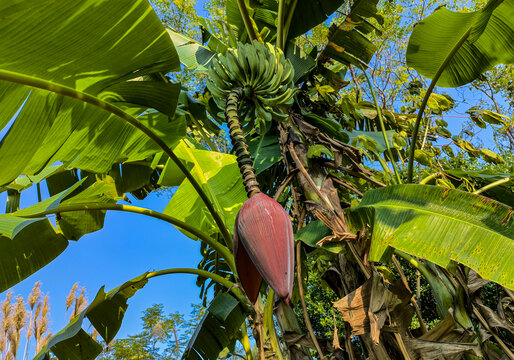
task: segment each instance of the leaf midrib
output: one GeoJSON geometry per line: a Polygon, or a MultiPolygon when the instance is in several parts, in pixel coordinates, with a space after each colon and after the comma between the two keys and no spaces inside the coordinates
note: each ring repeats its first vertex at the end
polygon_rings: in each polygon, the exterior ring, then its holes
{"type": "Polygon", "coordinates": [[[418,207],[411,207],[395,205],[394,206],[386,204],[382,205],[363,206],[362,208],[367,207],[376,208],[380,207],[399,208],[419,211],[420,212],[430,214],[433,216],[441,217],[449,219],[481,229],[490,232],[507,239],[513,241],[513,239],[487,227],[480,226],[476,224],[464,220],[439,213],[435,213],[430,211],[424,210],[418,207]]]}

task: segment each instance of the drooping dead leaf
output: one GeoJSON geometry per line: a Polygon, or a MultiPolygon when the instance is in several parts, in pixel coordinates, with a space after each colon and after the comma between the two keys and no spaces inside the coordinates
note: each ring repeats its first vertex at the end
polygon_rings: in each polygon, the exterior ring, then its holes
{"type": "Polygon", "coordinates": [[[470,293],[473,293],[480,289],[483,286],[489,282],[489,281],[482,278],[478,275],[478,273],[473,270],[470,269],[468,276],[467,285],[468,289],[470,293]]]}
{"type": "Polygon", "coordinates": [[[508,360],[508,358],[505,354],[499,353],[496,347],[489,342],[485,343],[482,350],[484,354],[485,359],[492,360],[508,360]]]}
{"type": "Polygon", "coordinates": [[[371,291],[371,297],[370,306],[368,312],[368,316],[370,320],[371,337],[375,344],[379,343],[380,330],[383,327],[386,320],[394,309],[404,302],[397,295],[387,289],[385,285],[384,285],[380,276],[373,276],[373,285],[371,291]]]}
{"type": "Polygon", "coordinates": [[[427,333],[421,336],[419,339],[424,340],[436,342],[453,343],[471,343],[474,339],[474,335],[472,332],[468,332],[461,328],[457,326],[454,319],[451,311],[449,311],[443,320],[427,333]]]}
{"type": "Polygon", "coordinates": [[[393,294],[402,301],[399,305],[395,307],[391,313],[391,317],[397,328],[396,331],[401,334],[405,334],[412,322],[412,318],[415,312],[414,306],[412,305],[410,301],[412,297],[412,293],[405,285],[402,281],[398,279],[392,285],[391,290],[393,294]]]}
{"type": "Polygon", "coordinates": [[[420,359],[425,360],[437,360],[442,358],[447,359],[460,359],[462,355],[466,353],[478,356],[482,355],[479,345],[475,344],[457,343],[451,343],[432,341],[404,337],[403,339],[410,356],[412,360],[416,360],[420,359]]]}
{"type": "Polygon", "coordinates": [[[374,344],[369,336],[363,335],[361,339],[365,346],[367,350],[369,355],[368,359],[371,360],[396,360],[396,358],[394,358],[390,357],[387,351],[386,347],[383,343],[377,344],[379,345],[374,344]]]}
{"type": "Polygon", "coordinates": [[[310,360],[311,358],[303,349],[303,347],[311,348],[315,348],[310,337],[306,334],[300,334],[293,332],[288,331],[283,334],[285,342],[287,346],[289,351],[289,355],[291,360],[310,360]]]}
{"type": "Polygon", "coordinates": [[[342,280],[342,275],[338,268],[332,266],[324,272],[322,276],[322,280],[327,283],[328,286],[340,297],[344,296],[345,292],[345,288],[344,283],[342,280]]]}
{"type": "MultiPolygon", "coordinates": [[[[292,332],[284,332],[283,337],[284,341],[290,350],[294,349],[298,349],[302,347],[311,349],[315,350],[316,348],[311,338],[308,334],[300,334],[292,332]]],[[[320,347],[324,353],[330,353],[331,355],[330,359],[337,360],[341,359],[342,360],[347,358],[344,356],[345,350],[340,347],[338,348],[335,347],[330,339],[325,339],[317,338],[318,343],[320,347]]],[[[299,358],[291,357],[291,360],[296,360],[299,358]]],[[[336,340],[340,343],[342,339],[336,340]]]]}
{"type": "Polygon", "coordinates": [[[315,350],[315,346],[312,340],[308,334],[300,334],[292,332],[285,332],[283,336],[284,338],[285,343],[289,346],[295,344],[293,345],[298,345],[307,347],[315,350]]]}
{"type": "Polygon", "coordinates": [[[488,307],[479,302],[478,301],[477,305],[480,312],[487,322],[490,327],[501,328],[509,332],[514,336],[514,325],[509,321],[505,319],[500,317],[498,314],[488,307]]]}
{"type": "Polygon", "coordinates": [[[334,333],[333,338],[333,347],[336,349],[342,349],[340,345],[340,343],[338,335],[338,331],[337,327],[335,314],[333,310],[334,333]]]}
{"type": "Polygon", "coordinates": [[[360,287],[342,299],[334,303],[334,307],[342,313],[343,319],[351,325],[352,329],[352,336],[357,335],[361,335],[369,332],[374,343],[378,345],[379,341],[380,332],[391,311],[402,302],[399,298],[384,286],[379,275],[376,273],[360,287]]]}
{"type": "Polygon", "coordinates": [[[352,329],[352,336],[363,334],[370,331],[369,326],[369,320],[367,317],[367,310],[369,307],[369,303],[371,292],[371,281],[367,281],[365,284],[340,300],[334,303],[334,307],[342,313],[343,319],[351,325],[352,329]]]}
{"type": "Polygon", "coordinates": [[[514,323],[514,302],[510,297],[506,297],[501,299],[498,305],[498,313],[500,314],[501,318],[505,319],[511,323],[514,323]]]}
{"type": "Polygon", "coordinates": [[[443,320],[434,328],[419,338],[415,339],[404,336],[403,339],[410,356],[414,360],[421,359],[426,360],[439,359],[443,358],[448,360],[461,359],[463,353],[472,354],[477,356],[481,356],[481,350],[479,345],[473,342],[475,338],[474,333],[461,328],[456,324],[451,311],[449,311],[443,320]]]}

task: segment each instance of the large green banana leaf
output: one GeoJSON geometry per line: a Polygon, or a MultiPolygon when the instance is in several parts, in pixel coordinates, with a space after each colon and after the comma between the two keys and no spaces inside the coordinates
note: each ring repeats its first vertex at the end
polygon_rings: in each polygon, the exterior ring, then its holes
{"type": "Polygon", "coordinates": [[[282,153],[277,136],[271,135],[264,135],[259,138],[248,142],[248,147],[254,161],[254,164],[253,164],[256,174],[259,174],[275,164],[276,163],[282,160],[282,153]]]}
{"type": "Polygon", "coordinates": [[[190,360],[217,359],[221,351],[229,345],[233,341],[246,317],[245,313],[239,301],[227,293],[219,293],[213,300],[204,316],[197,327],[186,348],[181,360],[190,360]]]}
{"type": "MultiPolygon", "coordinates": [[[[224,220],[228,230],[232,233],[237,213],[247,198],[235,156],[227,154],[190,148],[182,141],[175,149],[176,154],[189,168],[191,173],[200,185],[224,220]]],[[[193,224],[202,232],[209,235],[219,232],[216,224],[207,210],[203,202],[189,181],[181,176],[177,177],[177,166],[169,160],[160,178],[160,185],[171,186],[180,185],[165,209],[164,213],[184,222],[193,224]]],[[[194,237],[186,232],[187,236],[194,237]]]]}
{"type": "Polygon", "coordinates": [[[503,204],[487,198],[462,191],[433,186],[408,184],[385,187],[367,192],[359,205],[350,211],[350,219],[354,230],[362,229],[365,224],[370,224],[372,228],[371,246],[368,258],[373,261],[386,261],[389,246],[410,254],[423,258],[445,267],[453,260],[469,267],[486,279],[496,282],[510,289],[514,289],[514,228],[513,209],[503,204]]]}
{"type": "Polygon", "coordinates": [[[60,165],[55,165],[46,168],[42,171],[36,175],[32,176],[21,176],[17,178],[9,184],[0,188],[0,193],[6,191],[10,189],[15,190],[21,192],[29,188],[33,185],[41,182],[51,176],[61,172],[65,171],[64,166],[60,165]]]}
{"type": "Polygon", "coordinates": [[[350,12],[343,22],[339,26],[333,25],[330,29],[327,46],[323,50],[323,55],[330,57],[344,64],[353,64],[360,68],[367,65],[369,63],[377,49],[375,45],[364,35],[366,35],[377,29],[365,19],[375,17],[379,23],[383,23],[382,17],[377,14],[377,8],[378,0],[356,0],[352,5],[350,12]]]}
{"type": "Polygon", "coordinates": [[[54,228],[48,219],[31,219],[29,220],[17,217],[10,214],[0,215],[0,292],[4,291],[44,266],[64,251],[68,244],[68,242],[62,234],[56,232],[54,228]],[[26,250],[31,248],[31,252],[26,250]],[[37,237],[33,236],[37,233],[37,237]]]}
{"type": "Polygon", "coordinates": [[[238,3],[238,0],[225,0],[225,7],[227,22],[227,26],[232,27],[235,33],[236,37],[238,41],[244,41],[247,36],[245,29],[244,21],[241,15],[238,3]]]}
{"type": "Polygon", "coordinates": [[[194,70],[200,72],[207,72],[210,62],[217,54],[208,48],[193,40],[179,33],[172,30],[168,30],[169,34],[172,39],[178,53],[181,63],[190,70],[194,70]]]}
{"type": "MultiPolygon", "coordinates": [[[[309,0],[299,0],[295,1],[289,1],[290,5],[296,3],[290,26],[288,33],[288,39],[292,39],[307,32],[319,24],[323,23],[329,16],[341,6],[345,2],[342,0],[319,0],[315,1],[309,0]]],[[[289,16],[290,9],[285,10],[285,17],[289,16]]]]}
{"type": "MultiPolygon", "coordinates": [[[[57,162],[69,166],[102,173],[108,171],[115,161],[138,160],[157,151],[157,147],[149,144],[145,136],[110,111],[102,104],[109,102],[123,109],[130,116],[138,116],[145,108],[152,107],[169,115],[174,112],[179,92],[179,85],[156,81],[143,81],[145,75],[179,69],[178,57],[170,37],[146,0],[70,0],[64,1],[42,0],[37,1],[5,0],[0,3],[0,39],[0,128],[5,136],[0,143],[0,184],[7,184],[21,174],[32,175],[57,162]],[[95,104],[85,102],[85,96],[90,96],[95,104]]],[[[146,125],[160,130],[160,135],[170,134],[173,130],[165,117],[148,116],[140,120],[146,125]]]]}
{"type": "Polygon", "coordinates": [[[470,13],[460,13],[441,8],[416,25],[409,41],[407,52],[407,64],[415,69],[421,74],[429,78],[434,78],[440,68],[445,67],[436,85],[448,87],[457,87],[468,83],[479,77],[479,75],[498,64],[509,64],[514,62],[514,0],[490,0],[486,6],[479,11],[470,13]],[[450,60],[445,66],[444,62],[450,60]]]}

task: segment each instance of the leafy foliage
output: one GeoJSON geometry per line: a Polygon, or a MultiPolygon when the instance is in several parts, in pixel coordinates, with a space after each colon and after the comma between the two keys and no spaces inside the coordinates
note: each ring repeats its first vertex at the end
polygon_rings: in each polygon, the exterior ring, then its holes
{"type": "Polygon", "coordinates": [[[479,273],[483,277],[494,281],[510,289],[514,288],[514,276],[510,258],[512,252],[499,250],[512,247],[513,230],[511,217],[513,210],[507,206],[493,200],[460,191],[429,186],[415,185],[398,185],[368,192],[354,212],[362,215],[363,219],[356,220],[356,227],[369,223],[374,227],[369,258],[374,261],[383,260],[387,247],[391,246],[408,253],[420,256],[444,267],[449,266],[449,259],[465,264],[479,273]],[[434,232],[439,236],[433,237],[434,232]]]}
{"type": "MultiPolygon", "coordinates": [[[[234,225],[237,212],[244,202],[246,197],[235,158],[233,155],[189,148],[182,142],[175,151],[179,157],[192,166],[190,170],[193,176],[200,184],[218,210],[224,217],[226,227],[232,231],[234,225]]],[[[211,216],[203,209],[202,201],[188,179],[183,179],[174,195],[163,212],[168,215],[173,216],[182,221],[194,224],[200,230],[208,234],[213,234],[219,231],[211,216]]],[[[178,170],[174,162],[168,160],[160,185],[175,186],[180,183],[168,182],[165,177],[169,172],[176,176],[178,170]]]]}
{"type": "Polygon", "coordinates": [[[92,303],[69,323],[66,327],[48,341],[48,343],[40,352],[35,359],[44,359],[50,350],[59,357],[64,357],[82,359],[95,359],[103,349],[81,326],[86,316],[104,339],[105,341],[109,342],[113,339],[120,327],[127,304],[127,300],[146,284],[147,281],[144,274],[125,283],[119,287],[107,293],[100,289],[92,303]]]}
{"type": "MultiPolygon", "coordinates": [[[[171,112],[178,95],[176,85],[158,82],[125,81],[153,73],[178,69],[178,57],[170,39],[148,3],[140,0],[133,8],[129,3],[103,4],[96,6],[92,1],[82,8],[80,2],[71,1],[59,6],[52,2],[41,2],[37,6],[45,9],[46,19],[43,23],[36,20],[37,8],[20,6],[10,7],[13,1],[2,3],[1,11],[9,15],[1,28],[0,33],[11,33],[13,28],[25,29],[16,37],[8,36],[10,40],[2,43],[0,63],[1,75],[2,108],[10,109],[1,113],[0,126],[5,127],[23,104],[22,108],[4,139],[0,151],[3,170],[0,179],[1,184],[9,183],[21,174],[34,174],[58,161],[68,166],[103,173],[107,172],[115,161],[126,160],[140,160],[158,151],[157,147],[142,134],[104,109],[98,99],[96,106],[69,97],[82,98],[81,91],[99,99],[109,94],[108,98],[131,102],[125,105],[116,103],[133,116],[141,113],[142,107],[149,104],[150,98],[155,105],[160,99],[168,102],[166,110],[171,112]],[[110,34],[90,47],[88,42],[89,38],[82,36],[84,32],[83,26],[96,32],[110,34]],[[78,20],[65,24],[61,22],[63,12],[78,20]],[[54,26],[53,34],[59,38],[59,43],[46,35],[48,26],[54,26]],[[27,50],[23,53],[16,45],[22,38],[27,50]],[[120,13],[124,13],[123,20],[115,26],[114,20],[120,13]],[[156,95],[165,89],[166,98],[156,95]],[[24,147],[23,153],[16,150],[19,145],[24,147]],[[119,58],[131,59],[120,63],[119,58]],[[37,82],[39,89],[31,89],[37,82]]],[[[161,135],[173,133],[174,126],[161,119],[161,135]]],[[[148,115],[140,121],[154,124],[158,118],[148,115]]]]}
{"type": "MultiPolygon", "coordinates": [[[[459,14],[442,8],[415,26],[408,48],[406,40],[413,25],[403,12],[421,21],[426,3],[407,8],[404,1],[214,1],[207,7],[213,18],[198,18],[191,1],[155,1],[161,21],[146,1],[33,3],[10,0],[0,6],[5,17],[0,29],[7,41],[0,44],[0,127],[4,129],[0,145],[0,192],[8,192],[7,214],[0,215],[0,284],[3,290],[44,266],[64,250],[70,241],[103,228],[105,207],[132,211],[174,223],[188,237],[202,240],[202,260],[197,269],[168,269],[151,276],[185,272],[195,274],[205,302],[215,295],[188,343],[183,359],[217,358],[233,353],[237,340],[243,345],[247,357],[282,357],[286,346],[293,359],[306,358],[307,348],[315,349],[321,357],[426,358],[461,356],[464,352],[491,358],[512,355],[512,314],[509,296],[494,294],[498,313],[483,304],[479,294],[488,294],[491,280],[513,290],[510,155],[503,144],[496,151],[490,144],[478,144],[475,127],[512,137],[512,123],[494,94],[500,88],[509,95],[510,84],[498,80],[510,67],[480,76],[497,63],[512,63],[512,1],[476,2],[478,11],[459,14]],[[237,157],[252,157],[262,192],[276,197],[287,213],[283,220],[295,224],[298,255],[297,274],[301,274],[292,298],[301,327],[292,310],[276,299],[265,283],[254,307],[243,292],[235,266],[231,234],[238,211],[247,199],[240,174],[251,170],[251,159],[238,169],[237,157]],[[461,99],[427,87],[422,77],[406,67],[410,65],[431,79],[443,70],[439,85],[454,86],[476,80],[474,84],[495,106],[477,102],[468,112],[470,126],[458,135],[447,117],[463,109],[461,99]],[[170,188],[171,200],[162,213],[114,203],[128,196],[141,198],[161,185],[170,188]],[[219,151],[216,138],[230,115],[252,118],[233,139],[235,155],[219,151]],[[35,183],[46,182],[51,197],[19,211],[21,193],[35,183]],[[410,160],[417,160],[419,180],[436,186],[403,184],[404,162],[412,149],[410,160]],[[414,269],[421,271],[423,290],[421,311],[412,295],[414,269]],[[344,325],[338,315],[341,343],[332,328],[331,301],[339,299],[344,325]],[[228,94],[237,86],[241,95],[229,114],[223,114],[228,94]],[[191,89],[170,82],[170,79],[185,80],[191,89]],[[45,216],[57,213],[55,227],[45,216]],[[428,332],[423,320],[438,324],[428,332]],[[241,144],[245,138],[250,141],[249,153],[241,144]],[[178,75],[179,60],[187,69],[178,75]],[[408,261],[399,264],[392,252],[408,261]],[[351,342],[350,331],[361,338],[351,342]],[[487,163],[496,170],[482,171],[487,163]],[[197,22],[202,33],[193,31],[197,22]],[[252,342],[246,328],[253,330],[252,342]]],[[[99,344],[81,328],[85,317],[108,344],[118,331],[130,297],[146,283],[146,274],[106,294],[102,287],[94,301],[53,338],[37,358],[46,358],[50,352],[62,358],[94,358],[101,350],[99,344]]],[[[184,319],[164,315],[159,305],[143,314],[143,333],[115,342],[109,357],[177,358],[185,339],[170,336],[184,319]]]]}

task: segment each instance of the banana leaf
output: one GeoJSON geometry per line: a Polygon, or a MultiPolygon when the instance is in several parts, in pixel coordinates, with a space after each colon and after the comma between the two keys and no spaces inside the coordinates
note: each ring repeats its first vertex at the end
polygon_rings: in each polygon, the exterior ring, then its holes
{"type": "Polygon", "coordinates": [[[70,205],[86,201],[93,202],[114,202],[112,195],[113,186],[103,182],[97,182],[89,187],[82,186],[85,179],[78,182],[71,187],[37,204],[10,214],[0,215],[0,292],[4,291],[32,274],[49,263],[65,250],[68,245],[68,240],[76,240],[86,233],[97,230],[103,226],[103,212],[88,212],[88,217],[81,219],[75,216],[69,217],[62,217],[56,221],[59,230],[55,229],[51,222],[46,218],[27,218],[25,217],[48,210],[56,209],[61,205],[70,205]]]}
{"type": "Polygon", "coordinates": [[[445,170],[445,173],[450,174],[449,180],[456,186],[464,186],[464,180],[467,180],[475,184],[475,188],[481,188],[494,182],[508,178],[511,178],[511,180],[503,184],[491,188],[482,193],[482,195],[489,197],[497,201],[499,201],[509,206],[514,207],[514,180],[512,180],[512,175],[508,173],[499,173],[488,170],[475,171],[469,170],[455,169],[453,170],[445,170]]]}
{"type": "Polygon", "coordinates": [[[217,54],[213,51],[197,42],[182,35],[172,30],[168,30],[168,31],[178,53],[181,62],[187,69],[205,73],[208,71],[208,67],[211,61],[217,54]]]}
{"type": "MultiPolygon", "coordinates": [[[[190,148],[182,141],[175,149],[176,155],[190,168],[190,172],[200,185],[224,220],[228,230],[233,231],[237,213],[247,198],[238,166],[234,155],[190,148]]],[[[198,230],[210,235],[220,232],[212,217],[206,210],[205,205],[189,181],[181,177],[172,176],[177,170],[176,165],[169,160],[161,176],[161,185],[177,186],[176,181],[181,181],[180,185],[163,212],[168,215],[176,218],[187,223],[195,224],[198,230]],[[170,183],[165,181],[170,178],[170,183]]],[[[190,234],[183,231],[188,236],[197,239],[190,234]]]]}
{"type": "Polygon", "coordinates": [[[378,0],[357,0],[352,5],[350,12],[343,22],[339,25],[332,25],[329,31],[328,42],[322,53],[324,56],[332,58],[344,64],[352,64],[360,68],[367,66],[377,49],[375,45],[365,36],[372,31],[380,32],[365,19],[373,17],[381,24],[383,23],[382,17],[377,14],[377,8],[378,0]]]}
{"type": "Polygon", "coordinates": [[[278,162],[282,160],[282,155],[278,139],[276,135],[264,135],[256,139],[253,140],[248,143],[249,152],[251,153],[254,160],[254,168],[257,175],[264,171],[278,162]]]}
{"type": "Polygon", "coordinates": [[[227,347],[236,336],[245,320],[246,315],[238,300],[226,293],[221,293],[214,298],[204,316],[197,327],[184,352],[181,360],[190,360],[217,359],[221,351],[227,347]]]}
{"type": "Polygon", "coordinates": [[[440,69],[444,68],[436,85],[444,87],[455,87],[464,85],[472,81],[497,64],[509,64],[514,63],[514,47],[511,42],[514,37],[514,0],[490,0],[484,8],[476,12],[466,13],[454,12],[442,7],[416,25],[410,38],[407,50],[407,64],[415,69],[421,74],[432,79],[440,69]]]}
{"type": "Polygon", "coordinates": [[[482,278],[493,281],[510,289],[514,289],[514,228],[513,209],[501,203],[485,197],[461,191],[434,186],[409,184],[390,186],[367,192],[359,205],[350,211],[351,226],[355,231],[360,230],[367,224],[371,225],[372,231],[369,259],[373,261],[387,261],[390,255],[390,247],[430,261],[444,267],[448,266],[452,260],[465,265],[476,271],[482,278]]]}
{"type": "Polygon", "coordinates": [[[139,160],[158,151],[157,146],[149,144],[148,138],[121,118],[140,116],[148,106],[167,114],[162,119],[150,114],[140,118],[140,122],[158,131],[161,137],[174,132],[167,118],[174,110],[178,97],[179,85],[156,81],[144,81],[144,76],[159,72],[164,73],[179,69],[179,60],[171,39],[149,3],[144,0],[122,0],[109,2],[94,0],[72,0],[61,2],[46,0],[31,2],[16,0],[7,0],[0,3],[1,22],[0,27],[0,91],[0,127],[3,138],[0,143],[0,185],[10,183],[21,174],[33,175],[56,163],[105,174],[116,161],[139,160]]]}
{"type": "MultiPolygon", "coordinates": [[[[327,20],[329,16],[341,6],[345,2],[341,0],[318,0],[314,1],[310,0],[298,0],[292,16],[291,23],[288,33],[288,39],[292,39],[307,32],[316,26],[327,20]]],[[[289,9],[284,13],[288,16],[289,9]]],[[[293,3],[291,0],[289,3],[293,3]]]]}

